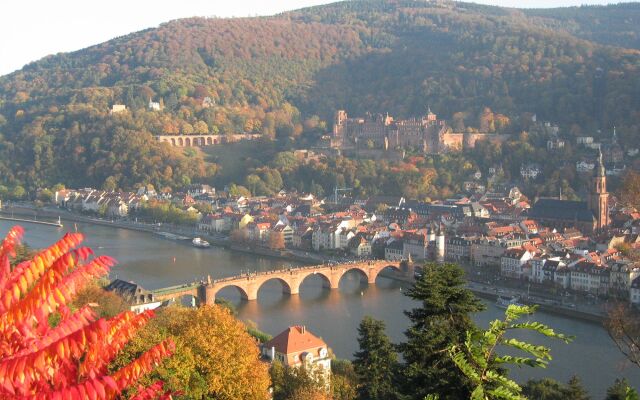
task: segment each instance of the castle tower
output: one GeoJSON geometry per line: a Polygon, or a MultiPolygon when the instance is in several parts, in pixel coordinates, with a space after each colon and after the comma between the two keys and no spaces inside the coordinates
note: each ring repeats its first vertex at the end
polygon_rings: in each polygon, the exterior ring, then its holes
{"type": "Polygon", "coordinates": [[[590,186],[590,192],[588,202],[589,209],[591,210],[596,218],[596,229],[601,229],[609,225],[610,223],[608,204],[608,199],[609,195],[606,188],[606,173],[603,161],[602,152],[599,150],[598,164],[594,171],[594,175],[591,179],[590,186]]]}
{"type": "Polygon", "coordinates": [[[436,253],[436,261],[439,262],[444,262],[445,256],[445,234],[443,229],[441,225],[436,236],[435,242],[436,248],[435,247],[436,253]]]}
{"type": "Polygon", "coordinates": [[[339,136],[343,135],[344,126],[347,119],[347,114],[345,110],[338,110],[335,115],[334,120],[334,128],[333,130],[334,136],[339,136]]]}
{"type": "Polygon", "coordinates": [[[437,115],[431,111],[430,107],[427,107],[427,111],[426,120],[429,122],[435,122],[437,119],[437,115]]]}

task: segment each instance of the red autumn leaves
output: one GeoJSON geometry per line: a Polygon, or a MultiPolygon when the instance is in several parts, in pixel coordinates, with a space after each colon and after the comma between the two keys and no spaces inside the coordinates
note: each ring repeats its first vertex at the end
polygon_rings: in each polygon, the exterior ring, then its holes
{"type": "MultiPolygon", "coordinates": [[[[7,399],[29,398],[38,399],[114,399],[125,389],[134,387],[139,378],[150,371],[163,359],[172,353],[175,344],[170,340],[162,341],[128,365],[114,372],[108,370],[109,363],[134,335],[154,314],[150,311],[139,314],[124,312],[110,319],[98,318],[89,304],[72,312],[68,307],[80,289],[93,279],[106,275],[116,261],[106,256],[93,257],[91,249],[81,246],[83,235],[70,232],[52,246],[36,254],[31,260],[20,263],[12,269],[9,263],[23,234],[22,227],[14,227],[0,245],[0,398],[7,399]],[[59,319],[58,324],[51,324],[52,319],[59,319]]],[[[159,382],[146,388],[138,388],[135,399],[169,398],[171,394],[163,392],[162,383],[159,382]]]]}

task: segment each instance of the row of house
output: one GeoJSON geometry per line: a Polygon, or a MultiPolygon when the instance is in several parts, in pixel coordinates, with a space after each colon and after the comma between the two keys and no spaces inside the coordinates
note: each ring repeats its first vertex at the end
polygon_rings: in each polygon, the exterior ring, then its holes
{"type": "Polygon", "coordinates": [[[68,189],[59,190],[54,193],[54,202],[59,206],[73,210],[85,212],[100,213],[110,217],[124,217],[128,215],[130,210],[139,208],[145,202],[149,199],[147,195],[140,195],[136,193],[126,192],[107,191],[88,188],[76,190],[68,189]]]}

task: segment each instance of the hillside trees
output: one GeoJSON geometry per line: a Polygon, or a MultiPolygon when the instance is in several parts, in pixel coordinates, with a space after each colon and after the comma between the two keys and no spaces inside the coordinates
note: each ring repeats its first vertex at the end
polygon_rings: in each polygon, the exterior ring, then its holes
{"type": "Polygon", "coordinates": [[[623,205],[634,208],[640,210],[640,173],[633,171],[628,171],[625,175],[618,194],[620,200],[623,205]]]}
{"type": "MultiPolygon", "coordinates": [[[[620,26],[629,26],[625,13],[638,15],[637,6],[622,11],[617,7],[563,10],[559,17],[507,12],[499,8],[406,1],[394,2],[338,3],[291,12],[269,18],[217,19],[195,18],[173,21],[73,53],[48,57],[0,79],[0,170],[4,186],[20,185],[28,191],[62,181],[74,186],[100,186],[111,176],[117,188],[129,188],[149,180],[157,187],[178,186],[186,179],[197,180],[212,174],[200,157],[184,157],[181,151],[153,142],[152,135],[205,133],[223,134],[259,133],[268,138],[315,140],[327,131],[336,108],[345,108],[353,115],[387,111],[400,118],[422,116],[427,105],[452,122],[456,130],[476,125],[482,130],[513,133],[527,112],[560,124],[567,132],[572,125],[594,131],[616,125],[623,143],[636,143],[640,119],[636,111],[640,106],[636,82],[640,82],[640,55],[634,50],[603,46],[571,35],[596,40],[601,36],[586,34],[585,14],[610,19],[620,26]],[[559,22],[572,13],[577,14],[569,32],[559,22]],[[126,104],[126,112],[108,115],[112,104],[126,104]],[[149,98],[164,105],[161,111],[147,109],[149,98]],[[168,165],[174,170],[172,177],[161,174],[168,165]]],[[[606,36],[630,45],[636,42],[618,32],[606,36]]],[[[630,37],[637,37],[637,29],[629,28],[630,37]]]]}

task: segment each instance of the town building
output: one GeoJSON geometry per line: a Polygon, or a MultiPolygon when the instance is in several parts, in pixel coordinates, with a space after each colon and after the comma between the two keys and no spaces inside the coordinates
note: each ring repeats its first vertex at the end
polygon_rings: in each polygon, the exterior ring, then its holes
{"type": "Polygon", "coordinates": [[[445,259],[453,261],[468,261],[470,258],[471,247],[473,243],[473,240],[467,238],[455,236],[451,236],[445,239],[445,259]]]}
{"type": "Polygon", "coordinates": [[[530,277],[530,271],[528,271],[526,266],[533,256],[529,251],[521,248],[507,250],[501,257],[500,270],[502,276],[515,279],[522,279],[530,277]]]}
{"type": "Polygon", "coordinates": [[[307,330],[305,326],[292,326],[265,343],[261,347],[261,353],[263,357],[271,362],[280,361],[285,367],[299,367],[304,366],[311,369],[322,376],[327,384],[330,377],[331,367],[331,361],[328,350],[328,346],[324,341],[307,330]]]}
{"type": "Polygon", "coordinates": [[[152,293],[141,286],[133,282],[128,282],[120,279],[116,279],[104,288],[105,290],[114,292],[124,299],[130,306],[130,310],[139,313],[160,307],[163,303],[160,301],[156,301],[152,293]]]}
{"type": "Polygon", "coordinates": [[[575,227],[586,233],[592,233],[595,231],[600,230],[610,225],[609,206],[609,196],[606,186],[606,173],[602,158],[602,153],[600,153],[597,166],[591,179],[589,187],[589,193],[587,201],[573,201],[558,199],[541,199],[536,202],[529,212],[529,218],[533,219],[548,226],[559,229],[570,227],[575,227]]]}
{"type": "Polygon", "coordinates": [[[161,110],[161,106],[159,102],[153,102],[151,98],[149,100],[148,107],[150,110],[159,111],[161,110]]]}
{"type": "Polygon", "coordinates": [[[385,260],[390,261],[401,261],[405,259],[404,252],[404,242],[401,240],[392,240],[384,247],[385,260]]]}
{"type": "Polygon", "coordinates": [[[113,104],[111,110],[110,109],[110,114],[116,114],[121,113],[126,111],[126,105],[120,104],[113,104]]]}

